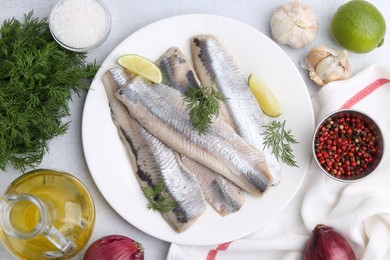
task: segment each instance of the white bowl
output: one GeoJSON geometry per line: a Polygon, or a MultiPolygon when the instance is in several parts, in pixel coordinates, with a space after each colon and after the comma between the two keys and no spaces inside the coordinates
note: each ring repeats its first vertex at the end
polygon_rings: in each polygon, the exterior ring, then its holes
{"type": "Polygon", "coordinates": [[[98,46],[104,42],[110,33],[111,27],[111,15],[106,5],[100,0],[60,0],[53,8],[49,17],[49,25],[51,33],[56,42],[66,49],[77,52],[85,52],[98,46]]]}

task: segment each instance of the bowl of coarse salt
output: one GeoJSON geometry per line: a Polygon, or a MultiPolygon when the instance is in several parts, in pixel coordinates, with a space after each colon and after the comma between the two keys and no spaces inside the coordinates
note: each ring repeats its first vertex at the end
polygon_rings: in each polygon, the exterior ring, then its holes
{"type": "Polygon", "coordinates": [[[111,26],[111,16],[109,11],[105,4],[100,0],[60,0],[53,8],[49,17],[49,25],[52,36],[61,46],[69,50],[79,52],[85,52],[98,46],[106,40],[110,32],[111,26]]]}

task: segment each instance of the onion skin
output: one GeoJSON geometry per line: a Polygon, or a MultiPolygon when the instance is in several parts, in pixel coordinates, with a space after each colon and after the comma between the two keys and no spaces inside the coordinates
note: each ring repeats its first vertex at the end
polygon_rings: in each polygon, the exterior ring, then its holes
{"type": "Polygon", "coordinates": [[[355,255],[350,245],[346,239],[331,227],[322,224],[318,224],[313,230],[310,237],[307,242],[305,246],[304,253],[304,259],[307,260],[356,260],[355,255]]]}
{"type": "Polygon", "coordinates": [[[99,239],[92,243],[86,252],[83,259],[86,260],[144,260],[144,249],[142,245],[138,242],[128,237],[120,235],[109,235],[99,239]]]}

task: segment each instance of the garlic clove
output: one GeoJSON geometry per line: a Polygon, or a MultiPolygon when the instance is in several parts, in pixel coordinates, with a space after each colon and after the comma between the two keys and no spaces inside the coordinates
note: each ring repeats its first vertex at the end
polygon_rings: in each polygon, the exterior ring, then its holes
{"type": "Polygon", "coordinates": [[[310,71],[309,73],[310,79],[314,81],[317,85],[322,86],[326,84],[318,75],[315,71],[310,71]]]}
{"type": "Polygon", "coordinates": [[[343,50],[336,56],[337,61],[344,67],[345,67],[347,71],[348,70],[349,73],[351,70],[351,69],[348,59],[348,51],[344,50],[343,50]]]}
{"type": "Polygon", "coordinates": [[[318,29],[318,21],[316,16],[309,6],[298,1],[295,0],[279,6],[274,13],[270,21],[271,32],[273,39],[279,43],[288,45],[294,48],[300,48],[311,42],[315,37],[317,33],[318,29]]]}
{"type": "Polygon", "coordinates": [[[314,69],[315,65],[319,63],[319,62],[333,53],[334,51],[329,48],[325,46],[320,45],[315,48],[311,49],[308,55],[307,56],[305,63],[307,64],[306,68],[310,69],[314,69]]]}
{"type": "Polygon", "coordinates": [[[351,68],[348,59],[348,53],[345,49],[339,52],[335,50],[329,48],[325,46],[320,45],[310,50],[310,51],[302,67],[309,70],[309,75],[312,80],[317,84],[321,86],[333,81],[346,79],[350,76],[351,72],[351,68]]]}
{"type": "Polygon", "coordinates": [[[339,62],[332,56],[329,56],[319,62],[316,67],[315,70],[319,78],[320,78],[326,83],[336,80],[343,76],[344,72],[344,68],[341,66],[339,66],[339,62]]]}

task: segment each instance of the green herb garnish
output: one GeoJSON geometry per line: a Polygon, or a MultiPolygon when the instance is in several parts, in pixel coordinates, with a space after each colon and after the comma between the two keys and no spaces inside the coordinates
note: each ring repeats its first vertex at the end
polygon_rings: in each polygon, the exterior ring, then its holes
{"type": "Polygon", "coordinates": [[[283,123],[276,121],[272,121],[265,126],[266,130],[264,134],[265,138],[263,144],[266,146],[263,148],[270,148],[272,152],[278,160],[280,159],[288,165],[298,167],[297,163],[294,158],[293,150],[290,144],[294,144],[299,143],[295,139],[293,135],[291,134],[291,130],[285,131],[285,120],[283,123]]]}
{"type": "Polygon", "coordinates": [[[225,99],[222,93],[214,88],[214,78],[212,84],[209,86],[205,86],[193,87],[187,90],[184,94],[184,100],[187,104],[187,112],[189,109],[189,113],[193,127],[197,129],[200,134],[203,134],[210,126],[213,117],[219,115],[220,101],[224,101],[225,99]]]}
{"type": "Polygon", "coordinates": [[[148,200],[147,208],[150,209],[161,212],[167,212],[171,210],[175,207],[177,203],[174,200],[163,194],[163,190],[165,186],[164,181],[160,179],[154,187],[148,186],[144,188],[143,189],[144,195],[148,200]]]}
{"type": "Polygon", "coordinates": [[[77,93],[81,90],[88,90],[89,83],[83,80],[94,76],[97,71],[98,67],[93,64],[85,65],[86,54],[68,51],[56,43],[52,37],[46,19],[33,18],[33,11],[24,16],[24,21],[20,22],[14,18],[3,22],[0,28],[0,169],[5,170],[8,165],[20,170],[24,171],[26,167],[33,167],[41,161],[48,150],[48,141],[54,137],[66,133],[70,122],[63,122],[62,118],[70,115],[68,103],[72,98],[72,92],[77,93]]]}

